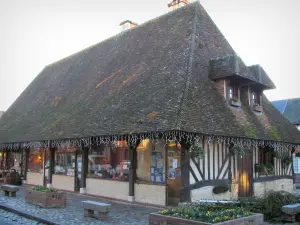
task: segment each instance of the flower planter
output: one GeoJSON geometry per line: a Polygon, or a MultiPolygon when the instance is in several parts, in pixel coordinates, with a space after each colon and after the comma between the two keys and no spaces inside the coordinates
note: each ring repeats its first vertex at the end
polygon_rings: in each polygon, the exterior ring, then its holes
{"type": "Polygon", "coordinates": [[[37,205],[44,208],[59,208],[66,207],[66,193],[60,192],[44,192],[33,190],[27,189],[25,193],[25,199],[26,203],[30,204],[37,205]]]}
{"type": "Polygon", "coordinates": [[[241,101],[232,99],[231,98],[229,102],[231,106],[237,107],[241,107],[241,101]]]}
{"type": "Polygon", "coordinates": [[[253,110],[257,112],[262,112],[263,111],[263,107],[258,105],[253,105],[253,110]]]}
{"type": "Polygon", "coordinates": [[[149,225],[166,225],[164,224],[173,225],[223,225],[259,225],[263,224],[263,214],[255,214],[251,216],[241,218],[222,222],[218,223],[209,223],[198,221],[188,220],[180,218],[167,216],[159,214],[153,213],[149,215],[149,225]]]}

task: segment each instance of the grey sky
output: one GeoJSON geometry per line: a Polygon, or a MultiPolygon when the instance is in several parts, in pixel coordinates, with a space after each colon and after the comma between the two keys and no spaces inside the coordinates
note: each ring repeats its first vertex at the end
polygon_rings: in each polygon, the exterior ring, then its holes
{"type": "MultiPolygon", "coordinates": [[[[6,110],[46,65],[76,52],[120,32],[119,23],[128,18],[140,24],[148,20],[168,12],[167,5],[172,0],[117,0],[113,1],[91,0],[0,0],[0,85],[0,110],[6,110]]],[[[202,4],[225,36],[236,51],[243,59],[247,65],[256,64],[261,64],[276,85],[277,89],[265,92],[270,100],[294,97],[300,97],[300,91],[298,83],[298,60],[300,33],[299,29],[300,25],[299,0],[200,0],[202,4]]]]}

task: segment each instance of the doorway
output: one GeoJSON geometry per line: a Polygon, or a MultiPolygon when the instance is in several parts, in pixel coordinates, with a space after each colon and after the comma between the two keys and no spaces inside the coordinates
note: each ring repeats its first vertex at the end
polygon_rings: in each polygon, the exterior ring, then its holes
{"type": "Polygon", "coordinates": [[[176,205],[180,202],[180,198],[181,178],[181,154],[180,150],[181,149],[176,146],[168,146],[167,149],[167,158],[166,162],[167,170],[167,201],[168,205],[176,205]]]}
{"type": "Polygon", "coordinates": [[[248,197],[252,196],[252,182],[253,184],[252,177],[252,173],[253,169],[252,164],[253,160],[252,159],[252,154],[251,152],[247,152],[244,156],[240,158],[239,156],[238,161],[238,197],[248,197]]]}

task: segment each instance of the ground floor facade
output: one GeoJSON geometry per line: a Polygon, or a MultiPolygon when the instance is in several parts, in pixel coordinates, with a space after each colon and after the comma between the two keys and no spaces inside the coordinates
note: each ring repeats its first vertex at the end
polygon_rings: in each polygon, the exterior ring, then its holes
{"type": "Polygon", "coordinates": [[[221,139],[212,139],[207,136],[200,136],[197,141],[197,146],[189,144],[180,143],[170,140],[155,140],[145,139],[141,141],[134,147],[128,146],[126,142],[120,140],[113,143],[103,143],[83,148],[69,147],[41,148],[30,148],[18,151],[3,151],[0,158],[1,170],[10,169],[16,169],[21,175],[24,183],[32,185],[42,185],[68,191],[120,200],[164,206],[177,204],[181,201],[222,200],[233,200],[239,197],[260,196],[270,190],[284,190],[295,194],[293,165],[291,160],[293,149],[275,151],[272,147],[266,146],[248,145],[248,147],[236,148],[221,139]]]}

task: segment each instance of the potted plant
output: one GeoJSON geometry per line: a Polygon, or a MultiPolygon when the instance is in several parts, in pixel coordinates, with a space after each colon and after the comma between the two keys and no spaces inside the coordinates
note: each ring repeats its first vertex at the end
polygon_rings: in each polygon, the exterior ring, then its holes
{"type": "Polygon", "coordinates": [[[51,188],[47,188],[43,186],[35,186],[33,187],[29,187],[25,192],[25,199],[26,203],[41,206],[39,207],[47,208],[66,207],[66,193],[58,191],[58,190],[51,188]]]}
{"type": "Polygon", "coordinates": [[[260,173],[268,175],[269,174],[274,174],[274,167],[273,165],[269,163],[270,164],[263,164],[257,165],[258,170],[259,168],[260,173]]]}
{"type": "Polygon", "coordinates": [[[291,156],[286,155],[282,160],[282,161],[283,168],[285,168],[289,166],[291,163],[292,165],[293,160],[291,156]]]}
{"type": "Polygon", "coordinates": [[[234,97],[230,99],[230,105],[237,107],[241,107],[241,103],[239,99],[235,97],[234,97]]]}

